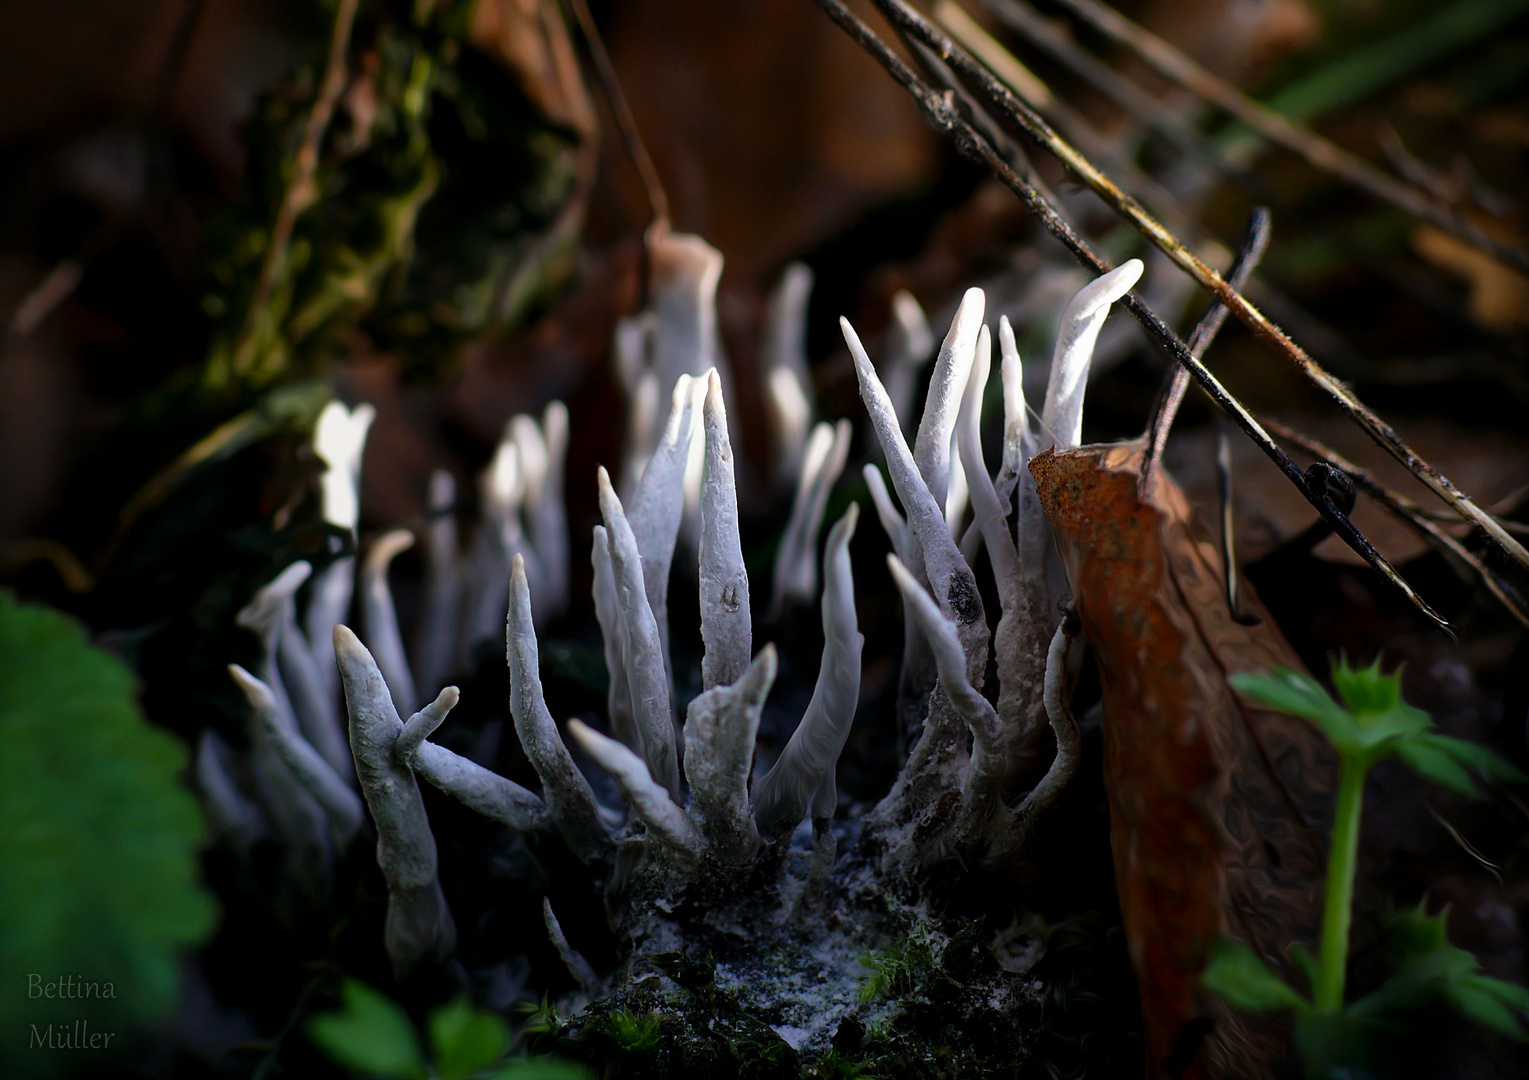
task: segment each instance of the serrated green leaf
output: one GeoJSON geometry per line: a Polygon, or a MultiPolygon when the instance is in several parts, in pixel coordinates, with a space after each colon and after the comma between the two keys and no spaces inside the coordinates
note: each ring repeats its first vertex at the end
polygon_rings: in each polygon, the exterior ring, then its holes
{"type": "Polygon", "coordinates": [[[214,924],[215,905],[198,881],[197,849],[203,834],[203,818],[194,797],[179,783],[188,755],[176,738],[148,724],[136,704],[134,675],[117,657],[88,645],[83,628],[54,609],[24,604],[0,590],[0,789],[0,970],[14,985],[0,996],[0,1031],[22,1034],[0,1039],[0,1073],[8,1077],[56,1076],[72,1066],[69,1054],[26,1052],[30,1031],[80,1020],[107,1032],[159,1019],[173,1007],[178,989],[177,951],[203,940],[214,924]]]}
{"type": "Polygon", "coordinates": [[[1340,656],[1332,666],[1331,677],[1345,705],[1363,734],[1363,742],[1370,747],[1378,747],[1387,742],[1424,732],[1433,726],[1431,719],[1426,713],[1401,699],[1401,666],[1388,675],[1380,670],[1381,661],[1379,657],[1368,667],[1356,669],[1349,665],[1346,657],[1340,656]]]}
{"type": "Polygon", "coordinates": [[[1398,954],[1398,969],[1375,991],[1349,1006],[1346,1011],[1356,1019],[1369,1019],[1417,1006],[1442,997],[1467,1016],[1506,1034],[1521,1037],[1525,1033],[1514,1012],[1529,1012],[1529,989],[1480,974],[1480,966],[1473,954],[1450,943],[1446,937],[1447,909],[1430,916],[1422,904],[1395,917],[1391,926],[1391,942],[1398,954]]]}
{"type": "Polygon", "coordinates": [[[497,1013],[475,1010],[465,996],[433,1011],[428,1018],[428,1028],[437,1071],[443,1080],[462,1080],[500,1061],[508,1050],[511,1038],[509,1026],[497,1013]]]}
{"type": "Polygon", "coordinates": [[[1291,1008],[1299,1010],[1310,1007],[1300,994],[1277,976],[1248,944],[1225,937],[1214,946],[1202,977],[1204,985],[1238,1008],[1254,1012],[1291,1008]]]}
{"type": "Polygon", "coordinates": [[[1270,707],[1307,719],[1318,725],[1341,754],[1371,763],[1394,749],[1399,741],[1426,731],[1433,725],[1427,714],[1400,699],[1400,672],[1387,675],[1380,672],[1378,660],[1368,668],[1354,669],[1342,657],[1334,664],[1332,676],[1348,706],[1336,702],[1313,678],[1290,669],[1276,668],[1268,675],[1241,673],[1228,677],[1231,685],[1246,697],[1270,707]]]}
{"type": "Polygon", "coordinates": [[[1368,668],[1354,668],[1345,655],[1341,654],[1331,667],[1332,682],[1342,702],[1351,713],[1358,714],[1387,712],[1401,703],[1400,690],[1401,667],[1389,675],[1382,673],[1379,656],[1368,668]]]}
{"type": "Polygon", "coordinates": [[[1426,910],[1426,901],[1420,901],[1415,907],[1398,912],[1390,917],[1388,928],[1391,942],[1405,964],[1409,958],[1427,955],[1448,946],[1447,935],[1447,906],[1431,916],[1426,910]]]}
{"type": "Polygon", "coordinates": [[[341,984],[341,1009],[313,1016],[304,1027],[308,1038],[336,1063],[353,1072],[389,1080],[416,1080],[426,1075],[416,1032],[407,1015],[396,1002],[359,980],[346,977],[341,984]]]}

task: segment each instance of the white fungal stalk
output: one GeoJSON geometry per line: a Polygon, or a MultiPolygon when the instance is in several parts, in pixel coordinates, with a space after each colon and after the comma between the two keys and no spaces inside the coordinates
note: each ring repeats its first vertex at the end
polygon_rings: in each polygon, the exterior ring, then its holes
{"type": "Polygon", "coordinates": [[[771,607],[772,618],[777,618],[788,604],[810,603],[817,592],[815,546],[826,510],[829,494],[841,475],[848,460],[851,426],[846,419],[833,424],[821,423],[816,426],[807,442],[792,507],[777,550],[772,581],[773,591],[771,607]]]}
{"type": "Polygon", "coordinates": [[[774,469],[776,482],[793,483],[801,465],[815,406],[812,384],[807,365],[806,345],[807,307],[813,283],[813,272],[800,262],[788,265],[769,300],[761,356],[766,408],[774,443],[774,469]]]}
{"type": "MultiPolygon", "coordinates": [[[[457,660],[466,665],[480,645],[500,639],[508,594],[510,567],[517,555],[525,561],[540,617],[558,616],[567,606],[569,568],[568,533],[563,480],[568,443],[568,415],[561,402],[553,402],[545,409],[540,422],[525,414],[513,416],[506,424],[492,461],[479,478],[480,521],[463,588],[469,601],[457,660]]],[[[434,556],[446,564],[444,552],[434,556]]]]}
{"type": "MultiPolygon", "coordinates": [[[[322,410],[314,431],[313,448],[326,467],[321,479],[323,520],[347,532],[354,542],[359,519],[361,465],[366,439],[376,415],[375,407],[364,403],[351,410],[338,401],[330,401],[322,410]]],[[[329,628],[346,618],[354,590],[354,557],[344,556],[331,563],[315,580],[307,611],[305,630],[327,695],[333,697],[338,687],[329,628]]]]}
{"type": "Polygon", "coordinates": [[[1076,448],[1081,442],[1083,394],[1095,345],[1111,304],[1125,295],[1139,280],[1144,270],[1142,260],[1132,259],[1087,285],[1075,295],[1064,310],[1059,327],[1041,420],[1041,431],[1046,434],[1038,449],[1053,445],[1063,449],[1076,448]]]}

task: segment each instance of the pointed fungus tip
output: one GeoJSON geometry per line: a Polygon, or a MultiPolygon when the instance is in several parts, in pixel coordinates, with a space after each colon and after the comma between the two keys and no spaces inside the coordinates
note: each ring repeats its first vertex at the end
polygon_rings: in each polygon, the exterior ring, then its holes
{"type": "Polygon", "coordinates": [[[911,573],[896,554],[890,553],[886,556],[888,568],[900,590],[905,592],[910,588],[920,588],[911,573]]]}
{"type": "Polygon", "coordinates": [[[296,591],[310,576],[313,568],[309,562],[300,560],[285,568],[266,588],[276,593],[290,593],[296,591]]]}
{"type": "Polygon", "coordinates": [[[336,624],[332,633],[333,643],[337,654],[345,653],[353,657],[366,652],[365,648],[356,634],[347,626],[343,624],[336,624]]]}
{"type": "Polygon", "coordinates": [[[524,584],[526,579],[526,573],[523,553],[517,552],[515,553],[512,565],[512,581],[517,588],[524,584]]]}
{"type": "Polygon", "coordinates": [[[367,558],[368,564],[374,568],[387,566],[396,556],[414,545],[415,537],[412,531],[407,529],[396,529],[384,534],[373,542],[367,558]]]}
{"type": "Polygon", "coordinates": [[[1145,266],[1141,259],[1133,258],[1123,263],[1118,267],[1096,279],[1100,290],[1091,308],[1113,303],[1131,290],[1144,274],[1145,266]]]}
{"type": "Polygon", "coordinates": [[[598,734],[577,718],[570,718],[567,722],[566,727],[569,733],[585,752],[593,754],[598,734]]]}

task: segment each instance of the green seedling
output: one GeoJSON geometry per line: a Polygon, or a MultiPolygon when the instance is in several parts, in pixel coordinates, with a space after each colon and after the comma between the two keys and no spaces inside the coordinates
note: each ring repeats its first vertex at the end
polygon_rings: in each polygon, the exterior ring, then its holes
{"type": "Polygon", "coordinates": [[[1375,992],[1347,1003],[1345,987],[1364,784],[1376,762],[1394,756],[1425,777],[1468,796],[1477,797],[1479,776],[1522,783],[1529,778],[1487,748],[1435,732],[1430,716],[1400,699],[1400,671],[1383,675],[1379,660],[1367,668],[1354,668],[1340,656],[1331,673],[1341,704],[1308,675],[1278,667],[1270,675],[1238,674],[1230,677],[1231,686],[1249,700],[1309,720],[1324,733],[1339,754],[1340,772],[1318,956],[1294,944],[1289,953],[1309,981],[1309,996],[1282,980],[1247,943],[1225,938],[1213,951],[1204,976],[1205,985],[1239,1009],[1253,1012],[1293,1010],[1296,1042],[1312,1075],[1324,1075],[1362,1030],[1395,1013],[1440,997],[1477,1022],[1521,1040],[1526,1033],[1519,1014],[1529,1012],[1529,989],[1482,975],[1475,956],[1447,942],[1445,912],[1429,916],[1423,905],[1394,919],[1391,936],[1399,958],[1397,970],[1375,992]]]}
{"type": "Polygon", "coordinates": [[[510,1027],[498,1013],[475,1009],[464,996],[429,1012],[426,1025],[431,1055],[427,1061],[418,1032],[400,1004],[361,981],[347,978],[341,984],[341,1008],[312,1017],[304,1028],[311,1042],[353,1076],[397,1080],[590,1080],[588,1071],[574,1063],[547,1057],[507,1058],[511,1045],[510,1027]]]}

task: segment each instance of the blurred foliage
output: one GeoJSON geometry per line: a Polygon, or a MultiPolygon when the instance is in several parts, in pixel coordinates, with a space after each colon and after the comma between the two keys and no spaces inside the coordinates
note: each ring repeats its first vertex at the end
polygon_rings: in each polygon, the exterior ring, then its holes
{"type": "Polygon", "coordinates": [[[506,1058],[511,1042],[509,1026],[499,1013],[475,1009],[464,997],[432,1010],[426,1020],[432,1059],[427,1063],[418,1034],[401,1005],[359,980],[347,978],[341,983],[341,1008],[312,1017],[305,1028],[309,1038],[332,1060],[354,1075],[401,1080],[587,1080],[589,1073],[581,1066],[550,1057],[506,1058]]]}
{"type": "Polygon", "coordinates": [[[0,821],[0,967],[10,985],[0,997],[1,1062],[6,1076],[52,1076],[75,1063],[76,1054],[27,1050],[32,1035],[56,1024],[73,1033],[79,1020],[92,1032],[115,1033],[110,1050],[124,1049],[130,1027],[158,1020],[174,1007],[178,989],[177,950],[201,942],[213,925],[214,905],[197,881],[196,849],[204,832],[200,809],[178,780],[188,756],[178,740],[146,723],[135,702],[134,676],[118,658],[89,645],[80,626],[54,610],[20,603],[0,590],[0,742],[0,821]],[[70,978],[95,990],[52,993],[46,986],[70,978]]]}
{"type": "MultiPolygon", "coordinates": [[[[1368,28],[1354,41],[1345,41],[1346,35],[1339,31],[1340,55],[1323,61],[1303,75],[1285,82],[1265,104],[1295,119],[1306,119],[1362,100],[1478,42],[1529,10],[1529,0],[1455,0],[1447,4],[1426,3],[1414,9],[1415,19],[1394,32],[1376,38],[1373,28],[1368,28]]],[[[1344,21],[1331,19],[1327,22],[1342,27],[1344,21]]],[[[1386,7],[1405,9],[1406,5],[1390,4],[1386,7]]]]}
{"type": "Polygon", "coordinates": [[[403,11],[397,2],[363,3],[350,39],[350,72],[323,137],[310,179],[303,170],[304,142],[325,81],[321,64],[308,64],[263,102],[245,131],[251,154],[241,198],[211,222],[203,308],[216,327],[203,378],[214,389],[242,383],[258,388],[284,378],[323,372],[326,361],[355,349],[357,331],[379,349],[400,351],[413,372],[430,374],[462,341],[515,323],[567,273],[568,245],[542,243],[574,185],[576,136],[541,116],[502,66],[468,43],[473,2],[460,0],[403,11]]]}

